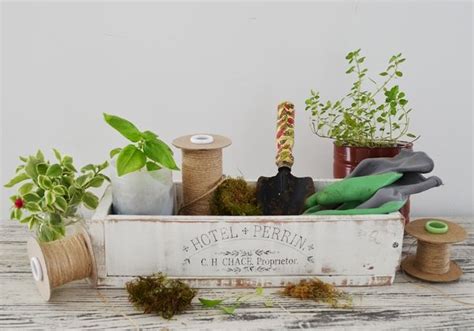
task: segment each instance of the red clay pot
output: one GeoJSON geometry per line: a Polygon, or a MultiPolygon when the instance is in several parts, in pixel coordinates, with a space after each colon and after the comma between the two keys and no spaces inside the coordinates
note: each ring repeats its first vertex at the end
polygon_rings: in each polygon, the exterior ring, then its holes
{"type": "MultiPolygon", "coordinates": [[[[334,143],[333,172],[334,178],[344,178],[363,160],[367,158],[386,157],[392,157],[398,154],[404,148],[412,150],[414,144],[406,142],[400,142],[397,146],[389,147],[373,147],[375,148],[365,147],[339,146],[334,143]]],[[[408,201],[400,211],[405,218],[406,224],[409,220],[410,206],[410,201],[408,201]]]]}

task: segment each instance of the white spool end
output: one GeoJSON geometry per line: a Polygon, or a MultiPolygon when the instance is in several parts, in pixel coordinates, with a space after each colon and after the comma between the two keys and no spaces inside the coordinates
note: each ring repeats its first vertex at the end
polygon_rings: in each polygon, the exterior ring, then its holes
{"type": "Polygon", "coordinates": [[[214,141],[214,137],[210,135],[200,134],[196,135],[194,135],[190,137],[190,141],[194,144],[212,144],[214,141]]]}
{"type": "Polygon", "coordinates": [[[43,278],[43,273],[41,265],[39,259],[35,256],[30,259],[30,264],[33,277],[35,281],[41,281],[43,278]]]}
{"type": "Polygon", "coordinates": [[[35,238],[29,238],[27,242],[28,254],[30,261],[31,269],[35,283],[42,297],[45,301],[49,301],[51,297],[51,290],[52,290],[47,269],[44,255],[40,245],[35,238]]]}

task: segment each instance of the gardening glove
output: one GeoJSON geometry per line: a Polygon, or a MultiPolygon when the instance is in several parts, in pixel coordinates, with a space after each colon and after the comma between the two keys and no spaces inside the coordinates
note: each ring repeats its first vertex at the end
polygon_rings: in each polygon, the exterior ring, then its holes
{"type": "Polygon", "coordinates": [[[322,210],[311,212],[309,212],[309,208],[304,214],[306,215],[310,214],[311,215],[362,215],[381,214],[385,214],[395,212],[402,208],[406,201],[407,200],[401,201],[390,201],[383,204],[376,208],[358,209],[350,209],[342,210],[338,209],[334,210],[322,210]]]}
{"type": "Polygon", "coordinates": [[[364,176],[351,178],[347,178],[329,185],[324,188],[320,191],[310,196],[305,202],[305,208],[307,209],[316,205],[321,205],[326,206],[337,205],[353,201],[365,201],[370,198],[381,188],[392,184],[402,177],[402,173],[390,172],[368,176],[364,176]]]}
{"type": "Polygon", "coordinates": [[[426,178],[420,174],[416,173],[406,173],[403,177],[393,184],[382,188],[375,193],[371,198],[357,206],[356,209],[360,209],[375,208],[384,204],[390,201],[402,201],[407,200],[410,195],[422,192],[435,187],[442,185],[442,182],[440,178],[436,176],[426,178]]]}
{"type": "Polygon", "coordinates": [[[371,175],[387,172],[412,173],[427,173],[432,171],[434,167],[434,162],[425,152],[416,152],[406,149],[402,149],[400,153],[394,157],[388,158],[386,157],[365,159],[361,161],[351,173],[347,177],[347,178],[371,175]]]}

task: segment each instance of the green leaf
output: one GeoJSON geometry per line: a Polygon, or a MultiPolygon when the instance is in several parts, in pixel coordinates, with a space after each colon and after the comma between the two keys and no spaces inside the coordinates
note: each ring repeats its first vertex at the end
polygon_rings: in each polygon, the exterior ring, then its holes
{"type": "Polygon", "coordinates": [[[61,185],[54,186],[52,190],[55,195],[62,196],[66,194],[66,189],[65,187],[61,185]]]}
{"type": "Polygon", "coordinates": [[[389,74],[386,72],[382,72],[378,74],[381,76],[386,76],[389,74]]]}
{"type": "Polygon", "coordinates": [[[53,205],[56,199],[56,197],[54,193],[50,190],[46,190],[48,191],[45,191],[45,203],[48,205],[53,205]]]}
{"type": "Polygon", "coordinates": [[[144,167],[146,162],[146,157],[144,153],[136,147],[134,145],[130,144],[123,149],[118,156],[117,161],[117,171],[119,176],[122,176],[128,173],[136,171],[144,167]]]}
{"type": "Polygon", "coordinates": [[[88,184],[90,188],[91,187],[97,187],[95,188],[101,187],[104,181],[104,178],[102,177],[96,176],[91,179],[88,184]]]}
{"type": "Polygon", "coordinates": [[[96,165],[90,164],[89,164],[85,166],[80,169],[81,172],[83,173],[89,171],[94,171],[96,167],[94,166],[96,165]]]}
{"type": "Polygon", "coordinates": [[[263,287],[257,287],[255,293],[258,295],[263,295],[264,291],[263,287]]]}
{"type": "Polygon", "coordinates": [[[112,159],[113,157],[121,152],[122,148],[116,148],[110,151],[110,158],[112,159]]]}
{"type": "Polygon", "coordinates": [[[44,175],[39,175],[38,178],[38,184],[42,189],[46,190],[52,188],[52,183],[51,179],[47,177],[44,175]]]}
{"type": "Polygon", "coordinates": [[[85,192],[82,198],[82,201],[86,207],[93,210],[96,209],[99,203],[99,198],[94,194],[90,192],[85,192]]]}
{"type": "Polygon", "coordinates": [[[147,131],[145,131],[141,133],[142,137],[146,140],[156,140],[158,137],[158,135],[151,131],[145,130],[147,131]]]}
{"type": "Polygon", "coordinates": [[[62,173],[62,169],[60,165],[58,164],[53,164],[49,166],[46,172],[46,175],[50,177],[57,177],[61,175],[62,173]]]}
{"type": "Polygon", "coordinates": [[[59,197],[56,197],[56,201],[54,202],[54,206],[58,209],[63,212],[65,212],[67,208],[67,203],[65,199],[61,196],[57,196],[59,197]]]}
{"type": "Polygon", "coordinates": [[[29,215],[31,216],[24,217],[24,218],[20,220],[20,223],[24,224],[25,223],[29,223],[30,221],[33,217],[33,215],[29,215]]]}
{"type": "Polygon", "coordinates": [[[82,175],[77,178],[76,181],[76,186],[81,187],[85,187],[86,183],[91,179],[92,175],[93,174],[88,173],[83,175],[82,175]]]}
{"type": "Polygon", "coordinates": [[[62,158],[61,154],[57,149],[53,148],[53,151],[56,158],[60,163],[62,162],[62,158]]]}
{"type": "Polygon", "coordinates": [[[411,133],[407,133],[406,135],[411,138],[416,138],[417,136],[411,133]]]}
{"type": "Polygon", "coordinates": [[[14,214],[13,212],[14,219],[21,220],[22,216],[22,214],[23,214],[21,209],[17,208],[14,208],[14,214]]]}
{"type": "Polygon", "coordinates": [[[25,204],[25,208],[29,211],[33,213],[37,213],[42,211],[42,210],[40,206],[37,202],[28,202],[25,204]]]}
{"type": "Polygon", "coordinates": [[[40,175],[45,175],[47,171],[48,167],[48,165],[44,163],[40,163],[36,165],[37,173],[40,175]]]}
{"type": "Polygon", "coordinates": [[[34,183],[29,182],[24,184],[18,189],[18,191],[22,196],[28,193],[33,189],[34,185],[34,183]]]}
{"type": "Polygon", "coordinates": [[[8,182],[8,183],[3,186],[9,188],[10,188],[19,183],[30,178],[27,174],[22,172],[23,173],[21,173],[17,175],[8,182]]]}
{"type": "Polygon", "coordinates": [[[146,163],[146,167],[148,171],[155,171],[161,169],[161,167],[156,163],[151,161],[147,161],[146,163]]]}
{"type": "Polygon", "coordinates": [[[105,161],[101,164],[97,165],[97,171],[99,172],[105,169],[109,166],[109,162],[107,160],[105,161]]]}
{"type": "Polygon", "coordinates": [[[38,174],[36,167],[36,166],[38,163],[38,161],[34,158],[30,156],[25,166],[25,171],[29,176],[30,178],[35,179],[37,178],[38,174]]]}
{"type": "Polygon", "coordinates": [[[41,198],[38,194],[34,193],[27,193],[22,197],[25,202],[38,202],[41,198]]]}
{"type": "Polygon", "coordinates": [[[36,157],[39,161],[44,162],[45,158],[44,160],[44,155],[41,150],[38,150],[36,154],[36,157]]]}
{"type": "Polygon", "coordinates": [[[152,160],[169,169],[175,170],[179,170],[174,160],[171,152],[169,146],[162,141],[158,139],[154,140],[146,141],[144,145],[144,151],[146,156],[152,160]]]}
{"type": "Polygon", "coordinates": [[[103,115],[106,122],[115,129],[128,139],[133,142],[137,142],[142,138],[141,133],[136,126],[127,120],[123,118],[117,116],[104,113],[103,115]]]}
{"type": "Polygon", "coordinates": [[[401,77],[403,76],[403,73],[401,71],[397,71],[395,72],[396,76],[401,77]]]}
{"type": "Polygon", "coordinates": [[[235,311],[236,307],[232,306],[220,306],[221,309],[224,313],[232,315],[236,312],[235,311]]]}
{"type": "Polygon", "coordinates": [[[221,299],[212,299],[198,298],[198,299],[203,306],[208,307],[214,307],[220,304],[225,300],[221,299]]]}

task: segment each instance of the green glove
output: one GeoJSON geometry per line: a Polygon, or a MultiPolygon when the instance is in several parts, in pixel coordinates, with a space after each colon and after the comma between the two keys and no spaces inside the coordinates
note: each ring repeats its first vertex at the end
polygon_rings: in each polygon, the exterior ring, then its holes
{"type": "MultiPolygon", "coordinates": [[[[398,211],[405,204],[407,200],[401,201],[390,201],[376,208],[358,209],[350,209],[342,210],[338,209],[334,210],[322,210],[310,212],[310,209],[304,212],[304,215],[361,215],[382,214],[386,214],[398,211]]],[[[311,208],[318,207],[318,205],[311,208]]]]}
{"type": "Polygon", "coordinates": [[[305,208],[307,209],[317,204],[322,205],[332,205],[355,201],[366,201],[371,197],[381,188],[389,185],[401,178],[403,174],[395,172],[388,172],[381,174],[348,178],[342,180],[329,185],[324,188],[320,191],[310,196],[305,203],[305,208]]]}

